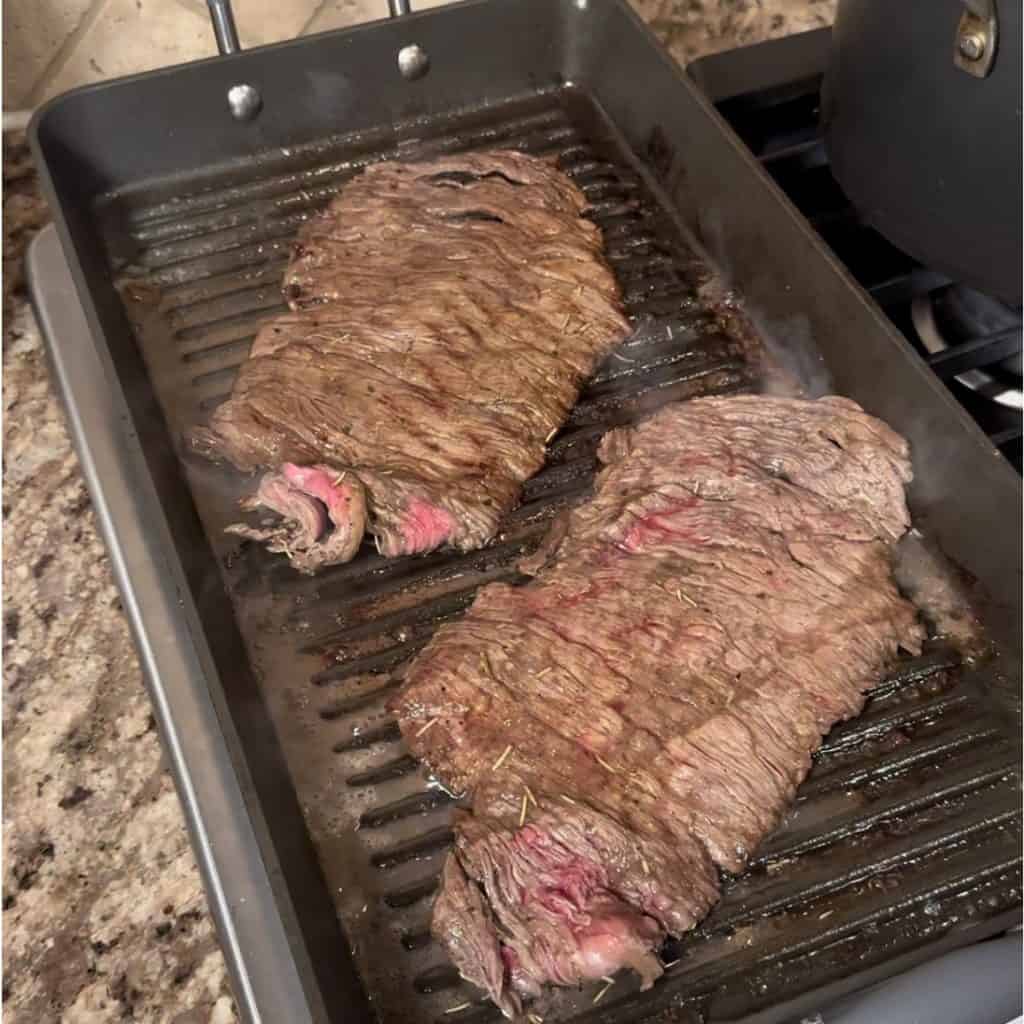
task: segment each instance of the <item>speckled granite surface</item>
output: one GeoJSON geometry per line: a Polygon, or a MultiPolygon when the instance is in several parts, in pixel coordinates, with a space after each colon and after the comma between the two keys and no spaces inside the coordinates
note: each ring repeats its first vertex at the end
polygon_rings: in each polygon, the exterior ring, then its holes
{"type": "MultiPolygon", "coordinates": [[[[24,296],[20,259],[25,244],[45,217],[23,149],[9,147],[5,139],[3,392],[4,418],[3,550],[4,566],[3,838],[4,1020],[13,1024],[100,1024],[126,1020],[196,1024],[229,1024],[237,1018],[171,780],[166,772],[134,651],[59,405],[48,377],[38,330],[24,296]]],[[[831,23],[836,0],[633,0],[679,60],[831,23]]]]}
{"type": "Polygon", "coordinates": [[[837,0],[632,0],[633,5],[656,32],[676,59],[683,63],[719,51],[826,26],[832,24],[837,0]]]}
{"type": "Polygon", "coordinates": [[[4,144],[5,317],[3,338],[4,462],[3,509],[4,597],[4,823],[3,830],[4,1020],[17,1024],[137,1020],[200,1024],[227,1024],[235,1018],[223,965],[188,844],[172,782],[164,768],[148,700],[82,478],[43,359],[40,336],[21,289],[19,259],[25,242],[45,216],[23,150],[4,144]]]}

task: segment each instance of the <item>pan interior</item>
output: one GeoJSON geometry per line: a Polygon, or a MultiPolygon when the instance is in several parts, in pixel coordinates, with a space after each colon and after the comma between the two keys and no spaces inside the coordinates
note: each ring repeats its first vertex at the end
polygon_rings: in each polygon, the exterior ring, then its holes
{"type": "MultiPolygon", "coordinates": [[[[343,137],[266,153],[229,169],[108,194],[98,206],[106,247],[151,391],[175,444],[224,400],[260,324],[284,309],[279,288],[293,234],[367,162],[501,146],[554,157],[586,194],[636,331],[595,374],[498,538],[482,552],[384,560],[368,546],[350,563],[305,579],[265,552],[223,534],[252,479],[183,455],[178,466],[188,490],[167,497],[197,512],[204,541],[192,550],[191,580],[198,604],[230,619],[243,640],[247,665],[219,663],[231,707],[249,761],[261,759],[246,722],[269,718],[323,873],[322,900],[331,900],[377,1016],[382,1022],[484,1021],[497,1012],[459,978],[428,933],[429,903],[450,838],[451,797],[410,758],[384,705],[406,664],[440,623],[463,613],[479,585],[516,579],[515,562],[537,544],[555,513],[588,494],[601,434],[669,401],[758,389],[759,372],[746,323],[719,291],[713,270],[681,226],[653,179],[591,95],[565,86],[418,124],[398,132],[343,137]]],[[[954,651],[934,639],[921,657],[899,664],[875,691],[863,716],[832,731],[782,827],[766,842],[743,877],[726,880],[722,902],[699,929],[664,949],[669,976],[642,996],[632,978],[621,977],[594,1007],[600,986],[556,993],[534,1011],[548,1022],[616,1009],[631,1021],[687,1003],[713,1020],[742,1017],[898,957],[965,927],[991,927],[1019,902],[1019,805],[1012,744],[983,697],[989,666],[964,665],[954,651]]],[[[346,950],[317,949],[328,964],[346,950]]]]}

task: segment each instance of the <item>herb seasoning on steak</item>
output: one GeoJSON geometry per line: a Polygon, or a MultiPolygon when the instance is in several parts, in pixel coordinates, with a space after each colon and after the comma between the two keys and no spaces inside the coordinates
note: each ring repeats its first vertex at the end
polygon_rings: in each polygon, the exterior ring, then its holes
{"type": "Polygon", "coordinates": [[[456,839],[433,910],[433,930],[460,970],[511,1016],[546,983],[570,985],[633,967],[647,986],[661,973],[655,952],[667,934],[677,935],[699,922],[717,898],[718,870],[737,871],[784,813],[827,730],[855,713],[897,647],[916,651],[922,636],[915,610],[898,592],[891,575],[891,547],[909,526],[903,488],[911,476],[906,442],[851,401],[738,397],[702,399],[667,407],[633,429],[612,430],[601,444],[602,471],[592,500],[572,511],[562,537],[527,584],[483,587],[465,618],[442,626],[413,664],[393,706],[411,748],[454,792],[470,791],[471,808],[457,812],[456,839]]]}
{"type": "Polygon", "coordinates": [[[546,443],[568,416],[582,383],[629,331],[616,283],[603,258],[601,232],[583,215],[585,198],[567,177],[546,161],[515,152],[491,152],[409,164],[389,162],[371,166],[344,187],[337,200],[300,230],[285,277],[285,293],[292,310],[263,326],[227,400],[191,439],[197,450],[246,470],[269,470],[247,507],[266,506],[284,519],[270,531],[240,525],[234,531],[265,542],[304,571],[351,558],[367,529],[384,556],[426,552],[445,543],[464,551],[486,543],[517,500],[522,483],[543,465],[546,443]]]}

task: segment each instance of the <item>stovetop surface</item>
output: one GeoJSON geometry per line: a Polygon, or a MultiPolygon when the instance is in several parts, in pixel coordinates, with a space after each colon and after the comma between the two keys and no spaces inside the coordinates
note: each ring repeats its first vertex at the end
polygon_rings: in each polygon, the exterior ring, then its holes
{"type": "Polygon", "coordinates": [[[689,65],[692,78],[788,197],[817,230],[854,277],[948,385],[955,396],[1019,473],[1022,465],[1022,433],[1019,311],[1006,311],[1007,320],[996,330],[983,330],[970,337],[961,336],[939,353],[927,327],[933,302],[940,305],[957,283],[915,261],[863,222],[833,176],[819,124],[820,88],[829,56],[831,30],[823,29],[706,57],[689,65]],[[1018,359],[1017,374],[999,364],[1009,357],[1018,359]]]}

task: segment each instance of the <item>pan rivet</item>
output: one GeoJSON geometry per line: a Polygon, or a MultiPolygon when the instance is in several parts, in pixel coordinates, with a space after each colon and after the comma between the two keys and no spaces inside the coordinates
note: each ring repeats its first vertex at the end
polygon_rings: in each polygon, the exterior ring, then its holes
{"type": "Polygon", "coordinates": [[[228,104],[232,115],[236,120],[245,121],[252,119],[261,109],[262,101],[260,94],[256,88],[247,84],[240,84],[230,87],[227,94],[228,104]]]}
{"type": "Polygon", "coordinates": [[[959,44],[959,51],[964,58],[973,61],[978,60],[984,55],[986,47],[986,41],[984,37],[978,33],[971,33],[961,37],[959,44]]]}
{"type": "Polygon", "coordinates": [[[408,80],[414,80],[423,76],[429,68],[429,57],[423,49],[417,44],[411,44],[400,49],[398,53],[398,65],[401,75],[408,80]]]}

